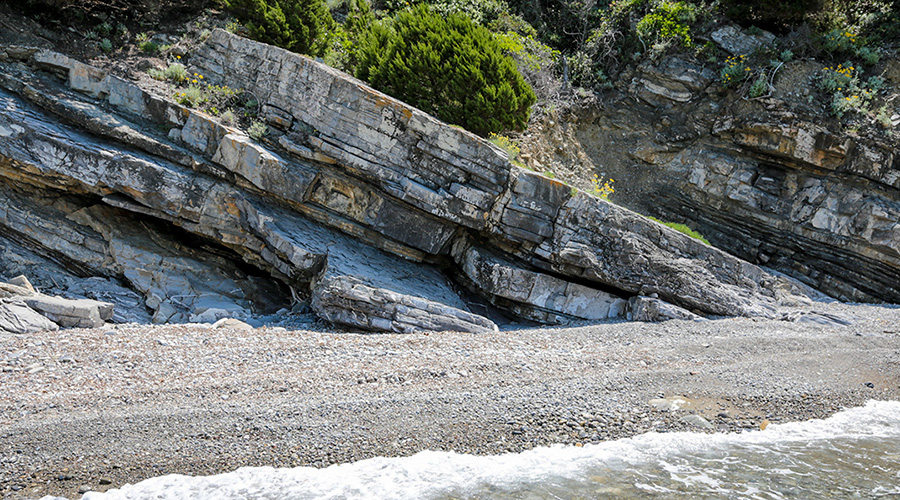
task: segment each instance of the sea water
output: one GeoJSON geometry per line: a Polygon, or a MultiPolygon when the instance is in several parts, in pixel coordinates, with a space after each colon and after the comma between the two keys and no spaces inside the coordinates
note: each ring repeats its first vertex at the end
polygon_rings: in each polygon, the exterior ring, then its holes
{"type": "Polygon", "coordinates": [[[158,499],[260,500],[265,499],[434,499],[438,500],[501,499],[650,499],[900,499],[900,402],[871,402],[864,406],[840,412],[827,419],[768,426],[765,430],[728,434],[680,433],[649,433],[631,438],[580,447],[556,446],[497,456],[482,456],[426,451],[409,457],[372,459],[320,469],[306,467],[289,469],[247,468],[209,477],[163,476],[103,493],[85,493],[83,500],[158,499]]]}

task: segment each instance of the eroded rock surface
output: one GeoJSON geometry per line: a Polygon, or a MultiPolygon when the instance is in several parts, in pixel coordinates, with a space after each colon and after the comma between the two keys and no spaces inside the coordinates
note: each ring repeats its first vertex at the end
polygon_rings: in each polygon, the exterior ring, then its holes
{"type": "Polygon", "coordinates": [[[133,83],[49,51],[6,50],[7,62],[0,63],[0,176],[3,180],[0,235],[27,242],[26,251],[56,262],[71,277],[112,280],[141,294],[155,321],[208,321],[274,311],[311,296],[314,311],[327,320],[369,330],[398,332],[442,329],[493,330],[497,325],[470,310],[460,293],[462,286],[516,316],[547,323],[624,317],[630,296],[655,293],[666,302],[707,314],[773,317],[783,294],[780,280],[758,268],[622,208],[515,166],[492,144],[382,94],[329,67],[284,50],[243,39],[219,30],[187,61],[212,82],[252,91],[273,131],[261,144],[204,114],[145,91],[133,83]]]}
{"type": "MultiPolygon", "coordinates": [[[[558,126],[548,130],[541,141],[523,138],[523,152],[542,165],[559,165],[558,175],[569,169],[587,179],[596,172],[615,179],[615,202],[664,220],[685,223],[702,234],[716,246],[753,263],[776,269],[842,301],[898,303],[900,296],[900,154],[896,141],[883,133],[846,133],[818,106],[813,106],[809,77],[822,67],[813,61],[795,61],[781,65],[770,94],[755,100],[723,94],[712,73],[696,62],[671,55],[656,62],[648,61],[623,74],[615,90],[604,93],[603,102],[576,115],[554,118],[558,126]],[[556,157],[550,150],[529,150],[529,145],[543,143],[565,153],[556,157]],[[573,160],[586,167],[564,167],[573,160]]],[[[749,50],[740,43],[769,43],[729,26],[713,33],[714,40],[724,49],[739,53],[749,50]]],[[[660,293],[660,298],[685,307],[684,301],[677,302],[660,293]]],[[[900,77],[894,76],[891,85],[900,85],[900,77]]]]}

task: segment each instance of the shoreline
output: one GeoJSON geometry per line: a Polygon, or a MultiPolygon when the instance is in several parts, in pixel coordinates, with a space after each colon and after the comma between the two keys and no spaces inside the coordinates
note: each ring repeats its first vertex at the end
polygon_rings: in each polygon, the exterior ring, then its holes
{"type": "Polygon", "coordinates": [[[427,449],[498,455],[553,444],[582,444],[623,438],[651,431],[747,432],[759,430],[764,421],[775,423],[821,418],[872,399],[900,401],[900,310],[895,306],[816,304],[817,311],[854,317],[850,326],[736,318],[702,322],[672,321],[654,324],[621,322],[560,328],[539,328],[483,334],[371,335],[317,331],[211,329],[196,325],[110,325],[106,328],[41,333],[28,336],[0,335],[0,497],[12,499],[39,498],[47,494],[79,499],[83,491],[102,491],[164,474],[211,475],[247,466],[320,467],[380,456],[405,456],[427,449]],[[661,397],[686,400],[681,408],[669,412],[649,404],[661,397]],[[701,415],[709,427],[681,420],[685,415],[701,415]]]}

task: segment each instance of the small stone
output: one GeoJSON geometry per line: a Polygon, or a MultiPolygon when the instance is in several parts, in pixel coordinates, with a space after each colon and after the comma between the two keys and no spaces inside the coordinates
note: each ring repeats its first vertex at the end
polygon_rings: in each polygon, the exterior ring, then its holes
{"type": "Polygon", "coordinates": [[[864,385],[869,388],[873,388],[875,387],[874,383],[870,382],[866,382],[864,385]]]}
{"type": "Polygon", "coordinates": [[[713,429],[714,427],[711,423],[701,416],[697,415],[686,415],[680,419],[681,422],[703,429],[713,429]]]}
{"type": "Polygon", "coordinates": [[[653,399],[648,401],[648,405],[649,405],[661,411],[665,411],[669,412],[677,410],[688,401],[682,398],[674,397],[672,398],[667,398],[653,399]]]}
{"type": "Polygon", "coordinates": [[[32,292],[36,292],[33,286],[27,278],[27,277],[23,275],[19,275],[9,280],[8,283],[17,286],[24,288],[32,292]]]}
{"type": "Polygon", "coordinates": [[[84,494],[89,492],[92,491],[91,487],[86,485],[83,485],[78,488],[78,493],[80,494],[84,494]]]}
{"type": "Polygon", "coordinates": [[[253,330],[254,327],[245,322],[236,319],[230,318],[222,318],[212,324],[211,329],[226,328],[240,330],[253,330]]]}
{"type": "Polygon", "coordinates": [[[98,481],[100,485],[107,485],[112,484],[113,481],[110,478],[106,477],[100,477],[98,481]]]}

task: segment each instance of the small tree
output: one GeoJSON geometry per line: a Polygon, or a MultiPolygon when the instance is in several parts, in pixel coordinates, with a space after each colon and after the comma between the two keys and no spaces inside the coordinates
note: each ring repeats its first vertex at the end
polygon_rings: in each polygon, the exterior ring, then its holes
{"type": "Polygon", "coordinates": [[[453,124],[459,125],[482,136],[507,129],[522,129],[526,126],[531,106],[536,100],[532,90],[519,73],[513,60],[502,52],[500,45],[489,30],[476,24],[468,17],[454,13],[443,17],[422,4],[401,12],[391,23],[375,23],[360,42],[356,75],[383,91],[453,124]]]}
{"type": "Polygon", "coordinates": [[[334,22],[324,0],[226,0],[226,4],[246,27],[250,36],[254,39],[300,53],[318,56],[322,55],[329,46],[331,33],[334,22]]]}

